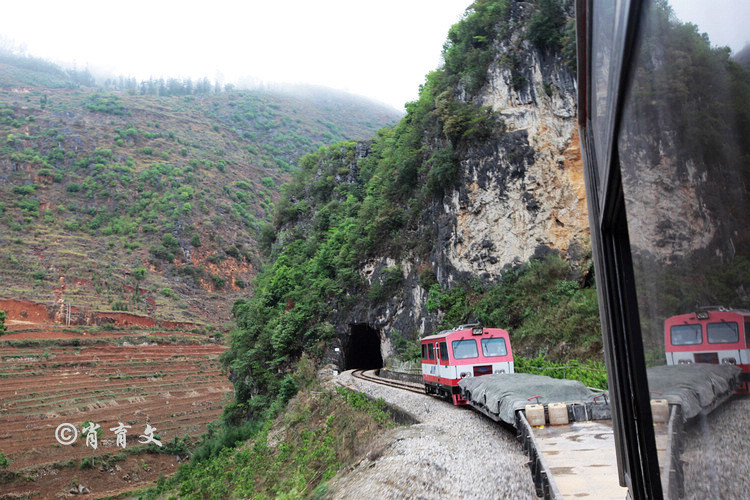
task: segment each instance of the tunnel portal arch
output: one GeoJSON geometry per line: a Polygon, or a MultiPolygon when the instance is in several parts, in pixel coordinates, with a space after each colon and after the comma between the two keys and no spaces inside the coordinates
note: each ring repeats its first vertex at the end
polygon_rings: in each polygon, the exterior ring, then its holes
{"type": "Polygon", "coordinates": [[[350,324],[350,333],[345,354],[345,370],[354,369],[378,369],[383,367],[383,359],[381,353],[381,339],[379,330],[372,327],[366,323],[350,324]]]}

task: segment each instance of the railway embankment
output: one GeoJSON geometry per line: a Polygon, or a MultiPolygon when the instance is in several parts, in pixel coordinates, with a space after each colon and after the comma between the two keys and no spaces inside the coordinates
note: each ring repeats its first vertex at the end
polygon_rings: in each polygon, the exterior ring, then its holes
{"type": "Polygon", "coordinates": [[[344,372],[334,379],[338,383],[376,398],[383,398],[389,406],[402,408],[420,421],[414,425],[398,427],[386,433],[373,443],[369,452],[356,464],[330,482],[329,496],[336,499],[351,498],[445,498],[449,497],[470,498],[535,498],[535,488],[527,465],[528,460],[513,431],[500,426],[469,409],[457,407],[445,401],[419,394],[389,388],[353,378],[350,372],[344,372]]]}

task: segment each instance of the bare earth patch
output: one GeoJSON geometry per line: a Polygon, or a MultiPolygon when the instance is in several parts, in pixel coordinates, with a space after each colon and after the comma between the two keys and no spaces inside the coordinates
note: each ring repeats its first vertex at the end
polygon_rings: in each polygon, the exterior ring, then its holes
{"type": "MultiPolygon", "coordinates": [[[[69,493],[72,484],[84,485],[96,496],[147,486],[161,476],[175,472],[178,459],[175,455],[149,453],[159,448],[154,444],[148,444],[145,453],[120,455],[124,450],[134,451],[148,424],[156,429],[155,435],[163,444],[188,435],[195,437],[204,432],[208,423],[216,419],[231,396],[231,385],[217,358],[227,347],[215,344],[161,344],[150,342],[116,344],[70,345],[70,336],[77,335],[82,341],[92,337],[41,327],[37,332],[13,332],[0,340],[0,449],[10,461],[9,472],[19,474],[15,482],[6,475],[5,484],[0,484],[0,496],[33,492],[42,499],[69,493]],[[81,437],[72,445],[62,445],[56,440],[55,431],[60,424],[69,423],[80,429],[86,420],[101,425],[102,432],[96,451],[81,437]],[[104,466],[99,460],[92,468],[80,468],[81,458],[119,455],[104,466]],[[120,423],[131,426],[127,431],[126,450],[117,444],[113,429],[120,423]],[[46,338],[51,341],[24,347],[11,345],[6,339],[46,338]]],[[[92,336],[117,335],[104,332],[92,336]]],[[[137,332],[119,333],[126,337],[137,332]]]]}

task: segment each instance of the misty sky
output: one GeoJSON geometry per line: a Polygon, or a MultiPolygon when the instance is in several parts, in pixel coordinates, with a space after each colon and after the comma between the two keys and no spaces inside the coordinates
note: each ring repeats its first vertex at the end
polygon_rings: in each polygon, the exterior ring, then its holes
{"type": "Polygon", "coordinates": [[[195,1],[129,0],[120,2],[71,0],[23,0],[4,3],[0,17],[0,35],[24,47],[29,55],[66,63],[75,63],[78,69],[105,69],[117,75],[132,76],[140,80],[161,76],[217,79],[227,84],[246,76],[265,81],[322,85],[366,96],[402,109],[405,102],[415,99],[426,74],[439,66],[441,49],[450,26],[459,20],[472,0],[293,0],[195,1]]]}
{"type": "MultiPolygon", "coordinates": [[[[105,70],[114,75],[131,76],[141,80],[153,77],[202,78],[228,83],[251,79],[269,82],[306,83],[339,89],[373,98],[401,110],[405,102],[415,99],[426,74],[439,66],[441,49],[450,26],[459,20],[472,0],[243,0],[205,0],[199,3],[192,0],[129,0],[120,2],[83,0],[23,0],[4,3],[0,16],[0,36],[24,47],[29,55],[75,65],[78,69],[105,70]]],[[[671,0],[680,20],[696,23],[700,30],[708,33],[714,45],[728,45],[737,53],[750,39],[750,0],[735,1],[671,0]]]]}
{"type": "Polygon", "coordinates": [[[677,18],[684,22],[690,22],[697,25],[700,32],[706,32],[709,36],[713,46],[728,46],[732,49],[732,53],[738,53],[750,40],[750,0],[669,0],[677,18]]]}

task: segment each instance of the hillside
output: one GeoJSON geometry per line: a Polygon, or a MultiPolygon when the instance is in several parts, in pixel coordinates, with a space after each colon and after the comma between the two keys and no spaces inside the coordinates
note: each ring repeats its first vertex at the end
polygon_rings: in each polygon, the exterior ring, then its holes
{"type": "Polygon", "coordinates": [[[0,58],[0,236],[0,279],[3,284],[2,297],[31,300],[47,305],[51,315],[63,318],[63,304],[72,304],[73,322],[85,322],[85,311],[127,311],[164,320],[219,324],[228,320],[231,305],[245,290],[260,264],[257,242],[260,228],[269,220],[279,196],[279,186],[288,179],[299,157],[329,143],[369,136],[398,117],[395,111],[349,95],[312,90],[305,97],[268,91],[208,91],[186,93],[184,85],[176,95],[153,95],[83,86],[81,82],[91,84],[90,76],[66,71],[42,60],[5,56],[0,58]]]}
{"type": "Polygon", "coordinates": [[[575,116],[575,81],[572,68],[572,4],[553,1],[531,2],[477,1],[449,32],[444,51],[445,65],[427,76],[417,101],[406,104],[407,114],[394,128],[385,129],[370,141],[340,143],[305,157],[276,207],[268,264],[259,276],[252,297],[232,308],[239,325],[225,360],[232,373],[236,398],[226,415],[239,421],[263,407],[256,394],[275,394],[300,355],[312,354],[331,370],[371,367],[419,356],[413,341],[432,332],[470,322],[509,329],[515,354],[557,361],[600,358],[601,338],[588,237],[588,222],[575,116]]]}

